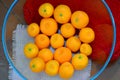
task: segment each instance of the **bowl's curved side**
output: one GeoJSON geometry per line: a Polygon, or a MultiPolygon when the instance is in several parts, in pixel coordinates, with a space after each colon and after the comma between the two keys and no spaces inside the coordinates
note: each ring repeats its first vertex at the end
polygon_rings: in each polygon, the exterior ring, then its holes
{"type": "Polygon", "coordinates": [[[14,2],[12,3],[5,16],[2,29],[2,42],[4,53],[6,57],[6,58],[10,65],[14,70],[23,80],[27,80],[15,67],[12,61],[11,60],[10,56],[9,58],[9,53],[7,49],[6,42],[5,33],[6,33],[5,29],[6,31],[6,24],[9,16],[14,6],[17,4],[18,0],[14,0],[14,2]]]}
{"type": "Polygon", "coordinates": [[[95,75],[90,78],[90,80],[95,80],[105,69],[109,63],[111,58],[112,58],[112,57],[114,50],[116,42],[116,27],[115,23],[114,18],[110,9],[108,5],[105,0],[101,0],[104,5],[109,13],[111,20],[113,28],[113,34],[114,32],[113,37],[113,39],[112,46],[109,57],[108,58],[103,66],[95,75]]]}

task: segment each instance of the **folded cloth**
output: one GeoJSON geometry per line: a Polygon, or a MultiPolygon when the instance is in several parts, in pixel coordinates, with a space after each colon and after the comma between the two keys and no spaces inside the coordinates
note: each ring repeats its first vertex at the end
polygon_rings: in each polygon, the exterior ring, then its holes
{"type": "MultiPolygon", "coordinates": [[[[33,73],[29,68],[29,62],[30,60],[25,57],[23,52],[23,48],[25,44],[29,42],[33,42],[34,40],[33,38],[29,37],[26,31],[26,25],[24,25],[18,24],[16,29],[13,33],[13,49],[14,63],[16,67],[21,73],[23,75],[29,80],[61,80],[61,79],[58,75],[54,77],[51,77],[45,74],[44,72],[40,73],[33,73]]],[[[88,65],[84,70],[80,71],[75,71],[74,75],[73,76],[70,80],[89,80],[91,71],[91,64],[92,64],[91,60],[89,60],[89,64],[88,65]]],[[[10,66],[9,76],[9,80],[23,80],[19,77],[20,76],[16,74],[10,66]]]]}

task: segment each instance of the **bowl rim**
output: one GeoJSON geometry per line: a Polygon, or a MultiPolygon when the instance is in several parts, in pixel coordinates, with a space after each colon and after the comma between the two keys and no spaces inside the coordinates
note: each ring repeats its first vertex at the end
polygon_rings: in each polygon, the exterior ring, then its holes
{"type": "MultiPolygon", "coordinates": [[[[9,55],[9,53],[7,49],[6,42],[5,34],[6,24],[9,16],[13,8],[17,3],[19,0],[14,0],[10,7],[9,8],[5,16],[2,28],[2,44],[4,52],[4,54],[9,64],[12,68],[23,80],[28,80],[25,78],[26,77],[22,75],[19,71],[18,69],[17,71],[17,69],[14,65],[9,55]]],[[[111,18],[113,30],[113,34],[115,34],[113,36],[112,49],[111,48],[110,54],[108,58],[105,63],[99,71],[91,77],[90,76],[90,80],[95,80],[105,69],[109,63],[114,51],[115,46],[116,42],[116,27],[113,15],[108,5],[105,0],[101,0],[104,5],[109,13],[110,18],[111,18]]]]}

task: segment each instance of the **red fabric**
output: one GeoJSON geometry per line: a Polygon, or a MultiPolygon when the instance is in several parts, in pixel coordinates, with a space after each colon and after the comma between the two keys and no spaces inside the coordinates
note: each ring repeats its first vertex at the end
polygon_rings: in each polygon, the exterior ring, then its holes
{"type": "MultiPolygon", "coordinates": [[[[104,62],[107,58],[109,55],[111,49],[112,41],[112,37],[110,39],[109,34],[110,36],[114,36],[110,33],[112,33],[112,29],[109,28],[113,28],[109,26],[111,25],[107,25],[101,24],[102,25],[94,26],[93,28],[96,34],[96,38],[97,37],[92,44],[93,49],[93,53],[90,57],[95,61],[101,62],[100,61],[104,63],[104,62]],[[99,52],[102,51],[101,53],[99,52]],[[103,27],[105,28],[102,28],[103,27]]],[[[116,44],[113,56],[112,57],[111,62],[115,62],[120,56],[120,20],[119,22],[120,18],[120,0],[106,0],[113,14],[116,24],[116,29],[117,33],[116,44]]],[[[109,22],[107,19],[106,22],[107,20],[109,24],[109,22]]],[[[100,21],[101,23],[103,22],[101,21],[100,21]]],[[[96,19],[91,19],[94,20],[96,19]]]]}
{"type": "MultiPolygon", "coordinates": [[[[26,0],[26,1],[23,8],[24,16],[26,23],[29,24],[33,22],[35,22],[39,24],[41,17],[39,16],[38,9],[40,5],[41,4],[47,2],[49,2],[55,6],[53,7],[55,7],[60,4],[62,3],[65,4],[72,7],[70,7],[72,11],[72,12],[80,8],[81,7],[76,6],[76,1],[77,0],[56,0],[57,1],[53,0],[26,0]]],[[[81,4],[81,2],[82,1],[78,0],[77,1],[77,2],[81,4]]]]}
{"type": "MultiPolygon", "coordinates": [[[[25,3],[23,8],[24,16],[26,23],[29,24],[33,22],[35,22],[39,24],[40,22],[41,17],[40,17],[38,13],[38,9],[40,5],[41,4],[45,2],[49,2],[54,5],[55,8],[57,5],[63,3],[61,4],[65,4],[69,6],[70,6],[70,7],[72,11],[72,12],[76,10],[82,10],[87,11],[90,18],[90,23],[92,23],[87,26],[92,26],[92,27],[94,30],[96,34],[96,37],[93,43],[91,43],[91,44],[93,48],[93,52],[91,56],[90,57],[92,60],[97,61],[101,63],[102,63],[106,60],[109,55],[109,53],[111,49],[112,41],[112,37],[110,36],[113,36],[112,29],[111,25],[107,25],[110,24],[110,20],[108,14],[104,12],[107,10],[103,9],[103,7],[104,7],[99,0],[92,0],[94,1],[88,0],[88,2],[86,2],[83,0],[55,0],[57,1],[53,0],[26,0],[26,3],[25,3]],[[94,4],[98,4],[95,8],[94,4]],[[109,24],[104,24],[104,23],[108,23],[109,24]],[[102,25],[97,25],[100,24],[102,25]],[[78,2],[78,6],[77,4],[78,2]],[[87,6],[88,5],[90,6],[87,6]]],[[[120,30],[120,0],[106,0],[111,9],[115,19],[117,31],[117,42],[113,56],[111,60],[111,62],[115,61],[119,58],[120,54],[120,32],[119,34],[120,30]]]]}
{"type": "Polygon", "coordinates": [[[114,17],[116,24],[117,37],[117,41],[115,49],[114,54],[111,60],[112,61],[114,61],[118,59],[120,55],[120,0],[106,0],[109,6],[110,7],[114,17]]]}

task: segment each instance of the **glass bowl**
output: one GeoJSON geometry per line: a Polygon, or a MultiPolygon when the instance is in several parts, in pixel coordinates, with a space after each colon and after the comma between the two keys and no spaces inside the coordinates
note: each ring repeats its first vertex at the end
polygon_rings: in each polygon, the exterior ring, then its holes
{"type": "MultiPolygon", "coordinates": [[[[111,49],[109,52],[109,56],[103,65],[99,65],[93,62],[92,67],[91,76],[90,80],[94,80],[97,79],[97,78],[106,68],[109,63],[113,53],[115,45],[116,39],[116,29],[115,25],[114,18],[110,9],[105,0],[40,0],[42,5],[43,2],[48,2],[53,3],[54,7],[55,6],[59,4],[66,4],[71,7],[72,12],[76,10],[82,10],[88,13],[88,14],[90,18],[90,24],[89,22],[88,26],[93,26],[93,27],[97,25],[106,24],[107,24],[111,25],[112,33],[112,37],[108,32],[109,38],[110,36],[112,40],[111,49]]],[[[24,21],[23,10],[23,6],[25,2],[25,0],[14,0],[7,12],[6,17],[5,15],[2,31],[2,41],[4,52],[5,55],[9,63],[17,74],[24,80],[27,80],[25,73],[23,76],[22,71],[23,70],[18,70],[16,66],[14,64],[14,60],[12,56],[13,55],[12,48],[12,36],[13,32],[16,28],[17,24],[26,24],[25,19],[24,21]],[[13,13],[14,15],[10,14],[13,13]],[[13,17],[15,16],[16,18],[13,17]],[[17,21],[16,19],[17,17],[17,21]]],[[[100,29],[103,28],[104,26],[102,27],[102,25],[100,29]]],[[[109,29],[105,29],[106,31],[109,29]]]]}

